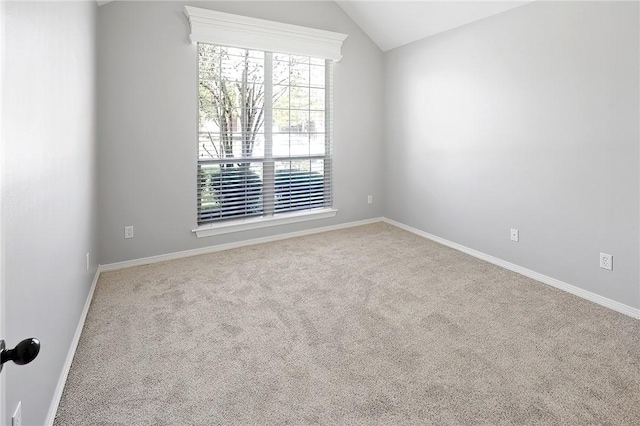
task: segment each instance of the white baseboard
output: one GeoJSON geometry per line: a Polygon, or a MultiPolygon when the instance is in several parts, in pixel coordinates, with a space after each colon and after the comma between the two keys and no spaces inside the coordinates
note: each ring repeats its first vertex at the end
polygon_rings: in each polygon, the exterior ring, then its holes
{"type": "Polygon", "coordinates": [[[45,424],[49,426],[53,425],[58,408],[64,389],[66,382],[75,354],[81,335],[85,322],[92,300],[101,271],[100,265],[98,266],[89,292],[74,335],[67,357],[52,400],[45,424]]]}
{"type": "Polygon", "coordinates": [[[379,222],[383,220],[382,217],[374,218],[335,225],[316,228],[295,232],[247,240],[231,243],[218,245],[155,256],[102,265],[100,267],[102,272],[110,271],[156,263],[194,256],[228,250],[258,244],[266,243],[276,241],[308,235],[320,233],[379,222]]]}
{"type": "Polygon", "coordinates": [[[381,219],[387,223],[446,246],[477,258],[520,274],[527,277],[559,289],[580,297],[600,305],[637,319],[640,319],[640,309],[635,308],[561,281],[492,256],[428,233],[393,220],[386,218],[381,219]]]}

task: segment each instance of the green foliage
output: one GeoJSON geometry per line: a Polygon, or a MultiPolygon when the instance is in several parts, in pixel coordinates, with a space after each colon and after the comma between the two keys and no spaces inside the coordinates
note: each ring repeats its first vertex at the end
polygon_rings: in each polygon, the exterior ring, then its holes
{"type": "Polygon", "coordinates": [[[262,181],[259,175],[250,170],[248,166],[238,166],[224,167],[201,171],[201,184],[202,222],[209,220],[219,219],[243,215],[260,214],[262,210],[262,181]]]}
{"type": "Polygon", "coordinates": [[[314,172],[287,169],[275,171],[275,211],[289,211],[321,207],[324,205],[324,178],[322,174],[314,172]]]}
{"type": "MultiPolygon", "coordinates": [[[[200,222],[257,214],[263,214],[263,184],[259,175],[252,171],[246,166],[232,166],[205,170],[201,170],[201,190],[200,194],[202,206],[200,222]]],[[[275,171],[275,191],[274,208],[276,213],[320,207],[324,206],[324,178],[321,173],[287,169],[275,171]]]]}

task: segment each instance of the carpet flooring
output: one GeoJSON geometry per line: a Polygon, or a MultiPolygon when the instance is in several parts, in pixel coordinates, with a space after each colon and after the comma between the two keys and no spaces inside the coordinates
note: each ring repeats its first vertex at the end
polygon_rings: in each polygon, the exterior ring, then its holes
{"type": "Polygon", "coordinates": [[[261,424],[410,425],[591,424],[640,425],[640,322],[561,291],[383,223],[368,225],[101,274],[54,424],[59,425],[248,425],[261,424]]]}

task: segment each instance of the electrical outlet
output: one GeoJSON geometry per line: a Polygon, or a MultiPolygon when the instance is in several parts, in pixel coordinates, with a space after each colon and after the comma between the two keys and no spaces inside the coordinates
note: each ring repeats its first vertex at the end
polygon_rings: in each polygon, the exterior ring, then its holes
{"type": "Polygon", "coordinates": [[[368,197],[368,204],[372,204],[373,202],[373,197],[374,196],[370,195],[368,197]]]}
{"type": "Polygon", "coordinates": [[[125,226],[124,231],[124,237],[125,239],[129,239],[134,237],[134,227],[132,226],[125,226]]]}
{"type": "Polygon", "coordinates": [[[90,254],[88,251],[86,254],[86,268],[87,272],[89,271],[90,263],[90,254]]]}
{"type": "Polygon", "coordinates": [[[604,253],[600,253],[600,268],[601,268],[612,271],[613,269],[613,256],[609,254],[604,253]]]}
{"type": "Polygon", "coordinates": [[[11,426],[22,426],[21,405],[21,401],[20,401],[17,406],[15,411],[12,417],[12,421],[11,426]]]}
{"type": "Polygon", "coordinates": [[[510,236],[511,241],[518,242],[519,240],[519,232],[517,229],[513,229],[512,227],[511,231],[510,236]]]}

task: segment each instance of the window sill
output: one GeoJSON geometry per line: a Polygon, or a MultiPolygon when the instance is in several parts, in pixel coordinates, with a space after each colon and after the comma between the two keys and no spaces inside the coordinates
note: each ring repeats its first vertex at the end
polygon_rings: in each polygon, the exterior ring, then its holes
{"type": "Polygon", "coordinates": [[[269,227],[334,217],[338,210],[336,209],[323,209],[319,210],[283,214],[273,217],[263,217],[242,219],[202,226],[192,230],[196,234],[197,238],[200,238],[238,232],[269,227]]]}

